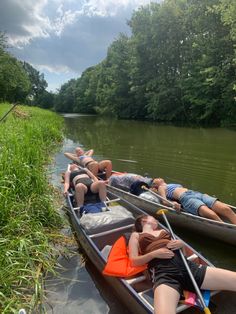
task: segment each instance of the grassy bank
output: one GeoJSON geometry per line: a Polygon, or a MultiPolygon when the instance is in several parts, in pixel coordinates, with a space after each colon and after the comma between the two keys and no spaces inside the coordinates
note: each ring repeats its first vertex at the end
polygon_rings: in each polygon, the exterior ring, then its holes
{"type": "MultiPolygon", "coordinates": [[[[47,174],[47,166],[50,161],[50,157],[62,139],[63,120],[54,113],[34,107],[17,106],[16,110],[10,113],[4,121],[0,123],[0,313],[17,313],[20,308],[25,308],[30,312],[39,301],[42,291],[42,273],[51,270],[57,253],[51,244],[61,226],[61,220],[54,208],[53,196],[54,192],[48,181],[47,174]]],[[[0,118],[11,107],[7,104],[0,104],[0,118]]]]}

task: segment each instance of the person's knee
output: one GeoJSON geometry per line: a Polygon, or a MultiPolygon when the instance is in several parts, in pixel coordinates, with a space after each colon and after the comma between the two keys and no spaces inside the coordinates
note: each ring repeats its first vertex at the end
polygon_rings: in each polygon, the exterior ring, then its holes
{"type": "Polygon", "coordinates": [[[105,189],[106,187],[106,182],[104,181],[99,181],[98,183],[98,187],[101,188],[105,189]]]}
{"type": "Polygon", "coordinates": [[[107,167],[112,167],[112,162],[110,160],[106,160],[106,163],[107,167]]]}
{"type": "Polygon", "coordinates": [[[86,192],[87,188],[83,183],[78,183],[75,188],[76,193],[77,192],[82,191],[86,192]]]}
{"type": "Polygon", "coordinates": [[[226,216],[227,217],[228,217],[234,214],[231,208],[225,204],[224,203],[221,211],[222,215],[226,216]]]}

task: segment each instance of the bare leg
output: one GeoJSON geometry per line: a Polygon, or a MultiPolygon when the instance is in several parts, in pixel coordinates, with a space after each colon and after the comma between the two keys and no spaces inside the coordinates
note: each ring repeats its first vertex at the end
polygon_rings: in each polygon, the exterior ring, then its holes
{"type": "Polygon", "coordinates": [[[112,162],[109,160],[104,160],[100,162],[99,163],[99,170],[101,171],[105,171],[106,175],[106,179],[107,179],[111,176],[112,170],[112,162]]]}
{"type": "Polygon", "coordinates": [[[206,275],[202,284],[201,289],[218,290],[236,291],[236,272],[231,271],[219,268],[209,267],[207,267],[206,275]]]}
{"type": "Polygon", "coordinates": [[[214,211],[206,206],[207,205],[203,205],[199,207],[198,211],[200,216],[210,219],[222,222],[222,221],[219,216],[214,212],[216,211],[214,211]]]}
{"type": "Polygon", "coordinates": [[[90,188],[93,193],[99,193],[99,197],[102,202],[106,201],[106,185],[104,181],[98,181],[93,183],[92,183],[90,187],[90,188]]]}
{"type": "Polygon", "coordinates": [[[217,214],[221,216],[226,217],[232,224],[236,224],[236,215],[232,209],[227,205],[219,201],[217,201],[213,204],[212,209],[217,214]]]}
{"type": "Polygon", "coordinates": [[[84,196],[87,192],[88,191],[87,187],[83,184],[82,183],[78,183],[75,187],[75,196],[76,202],[78,207],[82,206],[84,203],[84,196]]]}
{"type": "Polygon", "coordinates": [[[95,161],[93,162],[90,164],[89,164],[87,168],[96,176],[97,176],[99,168],[99,166],[98,162],[95,161]]]}
{"type": "Polygon", "coordinates": [[[180,295],[175,289],[164,284],[161,284],[161,285],[154,289],[154,313],[157,314],[176,314],[176,309],[179,301],[180,295]]]}

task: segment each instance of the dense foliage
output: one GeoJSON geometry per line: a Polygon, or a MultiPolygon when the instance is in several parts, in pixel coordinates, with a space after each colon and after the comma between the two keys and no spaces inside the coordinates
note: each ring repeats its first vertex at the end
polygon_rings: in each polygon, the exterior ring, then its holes
{"type": "Polygon", "coordinates": [[[236,124],[236,100],[235,96],[236,84],[235,72],[236,60],[235,48],[236,40],[236,2],[228,0],[164,0],[161,4],[153,3],[134,12],[129,24],[132,34],[129,38],[122,34],[109,47],[106,58],[99,64],[86,70],[78,80],[72,80],[62,86],[58,94],[55,109],[59,111],[99,113],[107,113],[115,115],[120,118],[147,119],[168,122],[187,122],[208,125],[231,125],[236,124]]]}
{"type": "Polygon", "coordinates": [[[42,74],[26,62],[20,62],[7,51],[6,38],[3,33],[0,32],[0,101],[15,102],[22,102],[26,103],[30,105],[36,105],[43,108],[49,108],[53,107],[54,103],[54,95],[46,91],[47,83],[42,74]]]}
{"type": "MultiPolygon", "coordinates": [[[[51,243],[58,236],[61,225],[61,218],[54,208],[53,189],[50,185],[47,177],[49,158],[62,139],[62,118],[53,113],[34,107],[17,106],[0,124],[0,243],[0,313],[17,313],[21,307],[26,308],[28,314],[40,301],[42,289],[42,271],[52,270],[58,252],[52,247],[51,243]]],[[[10,108],[9,104],[0,104],[0,116],[2,117],[10,108]]]]}

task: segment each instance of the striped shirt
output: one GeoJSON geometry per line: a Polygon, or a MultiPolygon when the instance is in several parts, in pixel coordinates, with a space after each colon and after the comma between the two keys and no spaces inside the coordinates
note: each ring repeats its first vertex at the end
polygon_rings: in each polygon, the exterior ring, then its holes
{"type": "Polygon", "coordinates": [[[171,184],[167,184],[166,195],[167,199],[174,200],[173,195],[174,192],[176,188],[180,188],[184,187],[180,184],[176,184],[172,183],[171,184]]]}

